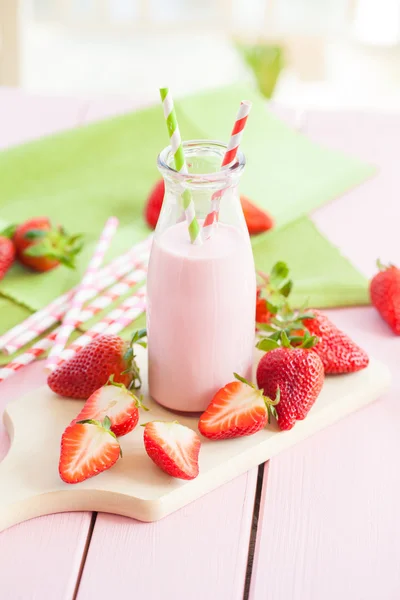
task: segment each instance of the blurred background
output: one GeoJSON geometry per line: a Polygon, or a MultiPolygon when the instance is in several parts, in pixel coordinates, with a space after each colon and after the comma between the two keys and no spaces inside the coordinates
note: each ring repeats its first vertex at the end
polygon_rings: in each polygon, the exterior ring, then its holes
{"type": "Polygon", "coordinates": [[[324,108],[341,107],[373,108],[392,111],[400,107],[400,0],[0,0],[0,84],[7,86],[18,86],[30,92],[63,95],[134,95],[145,103],[161,84],[168,84],[176,95],[249,78],[254,78],[263,94],[282,104],[299,108],[318,107],[324,108]]]}

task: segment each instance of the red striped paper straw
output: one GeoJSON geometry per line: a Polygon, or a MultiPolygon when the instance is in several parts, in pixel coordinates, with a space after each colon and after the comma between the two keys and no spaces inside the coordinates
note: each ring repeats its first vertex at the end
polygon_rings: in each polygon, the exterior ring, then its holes
{"type": "MultiPolygon", "coordinates": [[[[71,299],[78,289],[78,285],[76,287],[56,299],[47,306],[33,314],[0,337],[0,349],[9,354],[17,351],[56,324],[61,321],[70,306],[71,299]]],[[[96,289],[94,288],[90,299],[101,293],[106,288],[125,275],[132,269],[140,265],[144,267],[148,262],[151,245],[153,236],[151,235],[142,242],[134,246],[131,250],[115,259],[108,265],[99,271],[98,276],[95,281],[96,289]]]]}
{"type": "Polygon", "coordinates": [[[95,288],[95,277],[103,261],[104,256],[110,245],[118,226],[118,218],[112,217],[107,220],[97,245],[84,275],[81,283],[72,299],[70,308],[65,316],[61,326],[58,331],[54,344],[50,352],[46,368],[52,371],[57,363],[57,359],[65,347],[71,334],[75,329],[79,321],[79,317],[84,304],[88,299],[95,288]]]}
{"type": "Polygon", "coordinates": [[[112,311],[100,321],[87,331],[59,355],[56,367],[60,366],[63,362],[67,361],[100,334],[117,334],[131,324],[131,322],[146,310],[146,287],[144,286],[133,296],[128,298],[118,307],[112,311]]]}
{"type": "MultiPolygon", "coordinates": [[[[74,343],[75,352],[83,346],[81,338],[85,340],[85,345],[101,333],[113,333],[117,334],[130,324],[136,318],[146,310],[145,295],[145,291],[142,287],[135,295],[126,300],[116,309],[103,319],[97,323],[81,337],[77,339],[74,343]],[[137,297],[137,302],[133,299],[137,297]]],[[[5,367],[0,368],[0,383],[5,380],[14,375],[25,366],[33,362],[42,356],[51,348],[58,332],[54,331],[51,334],[40,340],[25,352],[16,358],[5,367]]]]}
{"type": "MultiPolygon", "coordinates": [[[[221,169],[228,166],[235,160],[240,144],[243,133],[252,104],[248,101],[242,101],[240,105],[227,147],[221,166],[221,169]]],[[[220,190],[213,194],[211,202],[211,210],[206,217],[203,224],[203,235],[204,239],[209,238],[212,233],[213,225],[218,221],[219,213],[220,201],[225,190],[220,190]]]]}
{"type": "MultiPolygon", "coordinates": [[[[96,290],[96,293],[100,293],[91,304],[83,309],[79,321],[84,322],[105,308],[110,304],[129,291],[131,282],[138,282],[145,278],[147,271],[147,266],[149,255],[149,249],[145,253],[138,253],[135,261],[132,260],[133,256],[130,256],[128,260],[115,269],[114,274],[108,274],[104,280],[105,285],[101,284],[101,288],[106,287],[110,289],[101,290],[96,290]],[[126,274],[127,269],[134,269],[131,273],[126,274]],[[117,283],[113,282],[117,279],[117,283]],[[113,283],[112,287],[108,287],[113,283]]],[[[62,312],[49,314],[44,316],[38,323],[31,324],[29,328],[7,344],[3,350],[9,354],[13,353],[20,349],[46,331],[52,326],[62,319],[67,310],[68,306],[64,307],[62,312]]]]}

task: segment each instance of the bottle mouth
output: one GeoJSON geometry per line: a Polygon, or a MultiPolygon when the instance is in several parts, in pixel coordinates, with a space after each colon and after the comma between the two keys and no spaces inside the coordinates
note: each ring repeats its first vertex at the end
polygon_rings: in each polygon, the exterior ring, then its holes
{"type": "Polygon", "coordinates": [[[174,160],[171,145],[163,149],[158,156],[157,163],[158,168],[164,176],[170,177],[176,181],[197,183],[224,182],[227,178],[234,177],[239,177],[245,166],[245,158],[243,153],[239,150],[236,155],[235,159],[230,163],[222,168],[221,167],[222,162],[227,149],[227,145],[221,142],[214,140],[190,140],[182,143],[188,172],[177,171],[174,167],[174,160]],[[206,170],[203,166],[210,166],[206,170]]]}

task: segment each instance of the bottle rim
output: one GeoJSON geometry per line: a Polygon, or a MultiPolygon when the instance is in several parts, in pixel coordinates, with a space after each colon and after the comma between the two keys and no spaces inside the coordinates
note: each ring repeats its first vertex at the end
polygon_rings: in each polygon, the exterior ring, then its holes
{"type": "MultiPolygon", "coordinates": [[[[171,145],[167,145],[159,154],[157,160],[157,166],[162,175],[172,178],[176,181],[196,184],[201,183],[208,183],[223,182],[232,177],[238,177],[244,169],[246,162],[244,154],[239,149],[234,160],[230,163],[217,171],[206,173],[186,173],[181,171],[177,171],[171,164],[173,160],[171,145]]],[[[203,153],[209,152],[220,158],[221,164],[228,145],[217,140],[195,139],[182,142],[182,144],[186,159],[198,155],[199,151],[203,153]]]]}

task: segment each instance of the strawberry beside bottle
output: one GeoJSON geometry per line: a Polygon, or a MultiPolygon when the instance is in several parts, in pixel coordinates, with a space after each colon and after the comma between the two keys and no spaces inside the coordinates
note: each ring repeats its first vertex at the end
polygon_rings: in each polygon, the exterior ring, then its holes
{"type": "Polygon", "coordinates": [[[372,303],[378,311],[382,318],[396,335],[400,335],[400,269],[393,265],[383,265],[378,259],[377,264],[379,271],[372,279],[370,283],[370,295],[372,303]]]}

